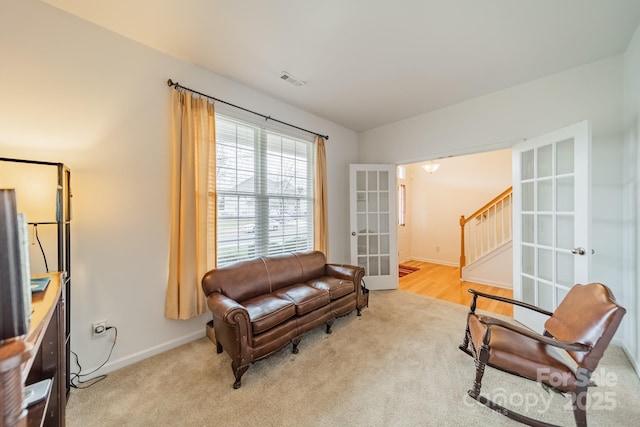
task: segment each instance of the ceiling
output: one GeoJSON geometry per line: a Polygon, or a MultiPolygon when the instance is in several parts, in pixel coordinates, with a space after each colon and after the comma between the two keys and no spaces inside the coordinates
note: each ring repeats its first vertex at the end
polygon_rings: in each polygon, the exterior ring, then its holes
{"type": "MultiPolygon", "coordinates": [[[[245,0],[41,0],[47,3],[160,51],[204,68],[353,130],[363,131],[506,88],[624,52],[640,22],[640,0],[245,0]],[[280,79],[281,71],[286,71],[306,82],[306,86],[296,87],[280,79]]],[[[179,81],[188,87],[189,81],[179,81]]]]}

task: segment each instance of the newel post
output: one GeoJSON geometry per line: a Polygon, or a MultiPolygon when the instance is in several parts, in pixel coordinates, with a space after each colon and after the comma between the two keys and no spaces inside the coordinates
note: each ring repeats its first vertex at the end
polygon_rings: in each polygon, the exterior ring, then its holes
{"type": "Polygon", "coordinates": [[[460,216],[461,236],[461,244],[460,249],[461,247],[460,258],[460,269],[459,273],[461,279],[462,277],[462,270],[465,265],[466,265],[465,246],[465,242],[464,229],[466,221],[464,216],[460,216]]]}

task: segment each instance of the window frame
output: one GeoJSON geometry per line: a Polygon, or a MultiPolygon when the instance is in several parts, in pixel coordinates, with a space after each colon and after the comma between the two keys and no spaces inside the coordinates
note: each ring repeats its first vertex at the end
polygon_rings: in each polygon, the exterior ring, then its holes
{"type": "Polygon", "coordinates": [[[251,258],[313,249],[314,224],[313,217],[315,154],[315,146],[312,138],[281,128],[216,111],[216,180],[216,228],[215,232],[216,246],[216,265],[220,267],[251,258]],[[225,126],[232,126],[236,128],[235,141],[222,133],[225,126]],[[238,150],[246,150],[242,155],[246,157],[249,152],[253,152],[253,165],[249,166],[246,159],[238,159],[238,150]],[[238,128],[253,134],[252,138],[246,137],[239,143],[238,128]],[[234,150],[230,147],[235,147],[235,159],[226,158],[221,154],[224,149],[228,154],[234,150]],[[235,216],[229,216],[229,203],[235,203],[235,216]],[[235,189],[229,188],[231,174],[235,180],[235,189]],[[253,185],[253,189],[241,188],[241,184],[253,185]],[[250,139],[252,139],[252,149],[248,148],[250,139]],[[241,201],[247,202],[244,206],[239,205],[241,201]]]}

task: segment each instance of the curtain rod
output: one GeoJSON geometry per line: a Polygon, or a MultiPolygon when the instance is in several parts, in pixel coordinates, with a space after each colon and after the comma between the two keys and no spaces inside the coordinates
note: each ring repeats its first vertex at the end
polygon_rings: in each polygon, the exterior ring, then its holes
{"type": "Polygon", "coordinates": [[[299,130],[321,137],[328,141],[329,135],[325,135],[299,127],[286,122],[281,121],[271,117],[239,106],[214,97],[194,90],[179,84],[178,82],[173,82],[172,79],[168,79],[167,83],[169,87],[174,87],[178,89],[186,90],[193,93],[213,100],[250,113],[260,116],[266,120],[270,120],[299,130]]]}

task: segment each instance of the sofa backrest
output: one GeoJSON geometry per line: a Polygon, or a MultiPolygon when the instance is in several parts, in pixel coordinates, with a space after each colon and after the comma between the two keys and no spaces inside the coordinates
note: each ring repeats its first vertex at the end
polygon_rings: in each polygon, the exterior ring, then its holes
{"type": "Polygon", "coordinates": [[[243,261],[209,271],[205,275],[202,280],[203,291],[207,296],[214,292],[219,292],[235,301],[242,302],[252,298],[272,292],[278,289],[308,280],[312,278],[323,276],[325,271],[326,257],[321,251],[311,251],[313,252],[295,253],[259,258],[247,261],[243,261]]]}
{"type": "Polygon", "coordinates": [[[323,276],[326,274],[326,258],[323,252],[317,251],[295,254],[302,268],[302,276],[301,281],[305,282],[311,279],[323,276]]]}
{"type": "Polygon", "coordinates": [[[214,292],[218,292],[238,302],[247,300],[261,294],[269,293],[270,284],[265,264],[262,259],[253,259],[246,261],[242,261],[212,270],[206,273],[202,280],[202,287],[205,294],[207,296],[214,292]]]}

